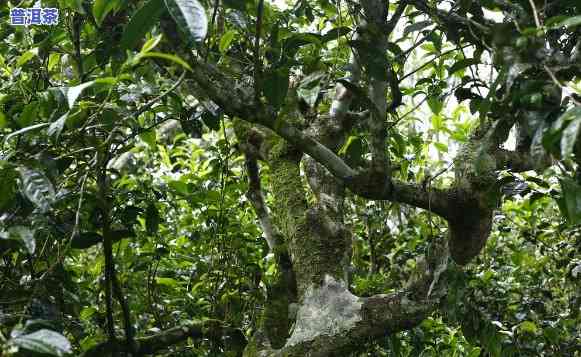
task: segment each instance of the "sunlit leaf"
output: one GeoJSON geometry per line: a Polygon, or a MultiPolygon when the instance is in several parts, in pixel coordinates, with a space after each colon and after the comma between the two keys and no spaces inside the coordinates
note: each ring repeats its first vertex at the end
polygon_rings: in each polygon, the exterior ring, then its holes
{"type": "Polygon", "coordinates": [[[156,282],[160,285],[162,285],[170,287],[177,287],[179,282],[172,278],[160,277],[156,277],[156,282]]]}
{"type": "Polygon", "coordinates": [[[208,29],[208,19],[204,7],[196,0],[164,0],[169,11],[181,30],[185,32],[192,41],[196,42],[202,42],[206,37],[208,29]]]}
{"type": "Polygon", "coordinates": [[[569,122],[565,128],[562,133],[561,140],[561,157],[566,158],[572,153],[581,127],[581,105],[571,109],[564,113],[559,120],[565,122],[565,123],[569,122]]]}
{"type": "Polygon", "coordinates": [[[82,93],[85,89],[91,86],[95,83],[94,81],[90,81],[73,87],[64,87],[60,88],[64,95],[66,96],[69,109],[72,109],[77,100],[82,93]]]}
{"type": "Polygon", "coordinates": [[[557,28],[564,27],[571,28],[576,26],[581,25],[581,15],[578,16],[570,17],[552,26],[551,28],[557,28]]]}
{"type": "Polygon", "coordinates": [[[18,336],[9,340],[9,344],[13,345],[28,351],[45,354],[52,356],[63,356],[72,353],[71,343],[63,336],[57,332],[45,329],[41,329],[41,330],[28,334],[18,336]]]}
{"type": "Polygon", "coordinates": [[[157,135],[155,130],[147,130],[140,134],[139,136],[144,142],[148,144],[151,149],[155,150],[157,147],[157,135]]]}
{"type": "Polygon", "coordinates": [[[410,33],[422,30],[427,27],[434,24],[432,21],[426,20],[428,21],[423,21],[417,22],[406,27],[403,32],[403,36],[405,36],[410,33]]]}
{"type": "Polygon", "coordinates": [[[24,167],[19,168],[21,183],[21,189],[27,198],[42,211],[47,211],[55,199],[55,191],[52,184],[44,174],[38,171],[24,167]]]}
{"type": "Polygon", "coordinates": [[[21,242],[28,252],[29,254],[33,254],[36,249],[36,242],[34,236],[34,232],[30,228],[22,226],[13,226],[15,227],[10,227],[9,231],[10,235],[10,238],[21,242]]]}
{"type": "Polygon", "coordinates": [[[182,59],[177,56],[169,54],[156,52],[148,52],[146,53],[140,54],[139,57],[146,58],[159,58],[167,60],[178,64],[190,71],[193,69],[182,59]]]}
{"type": "Polygon", "coordinates": [[[569,178],[561,178],[560,181],[563,196],[564,200],[564,204],[566,212],[564,212],[569,221],[573,224],[581,223],[581,186],[573,180],[569,178]]]}
{"type": "Polygon", "coordinates": [[[49,136],[54,136],[56,140],[58,140],[66,122],[69,113],[68,112],[64,114],[58,119],[49,125],[47,132],[49,136]]]}
{"type": "Polygon", "coordinates": [[[16,137],[25,133],[39,129],[49,126],[49,123],[41,123],[39,124],[38,124],[23,128],[8,135],[4,138],[4,146],[11,138],[16,137]]]}
{"type": "Polygon", "coordinates": [[[535,323],[531,321],[524,321],[519,325],[519,329],[524,332],[531,333],[533,334],[536,333],[538,328],[537,327],[535,323]]]}
{"type": "Polygon", "coordinates": [[[303,79],[297,89],[297,93],[299,97],[303,99],[310,107],[314,106],[318,98],[321,88],[320,83],[326,76],[325,72],[317,71],[312,73],[303,79]]]}
{"type": "Polygon", "coordinates": [[[427,102],[432,112],[436,115],[440,114],[443,108],[443,102],[437,97],[429,97],[427,102]]]}
{"type": "Polygon", "coordinates": [[[16,66],[19,67],[23,66],[25,64],[33,58],[38,55],[39,48],[34,48],[32,49],[27,51],[23,54],[20,57],[16,63],[16,66]]]}
{"type": "Polygon", "coordinates": [[[144,54],[149,52],[158,45],[162,38],[162,35],[159,35],[152,38],[145,42],[141,49],[140,54],[144,54]]]}
{"type": "Polygon", "coordinates": [[[219,45],[219,49],[221,53],[226,53],[230,46],[237,32],[233,30],[229,30],[221,37],[219,45]]]}

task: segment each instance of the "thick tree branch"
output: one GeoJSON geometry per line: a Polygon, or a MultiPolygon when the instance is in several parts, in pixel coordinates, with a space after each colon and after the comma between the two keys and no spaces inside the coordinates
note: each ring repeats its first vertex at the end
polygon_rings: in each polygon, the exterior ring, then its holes
{"type": "Polygon", "coordinates": [[[259,168],[257,158],[256,148],[251,148],[249,144],[243,145],[242,144],[245,155],[245,165],[247,173],[249,189],[246,195],[253,207],[258,218],[266,240],[271,251],[275,250],[280,243],[278,236],[271,221],[264,198],[261,187],[259,168]]]}
{"type": "Polygon", "coordinates": [[[538,169],[546,168],[551,165],[551,161],[548,157],[542,158],[535,158],[528,152],[513,151],[502,149],[498,149],[494,154],[496,161],[498,170],[509,169],[514,172],[521,172],[538,169]]]}
{"type": "Polygon", "coordinates": [[[260,356],[331,356],[348,355],[364,341],[374,338],[381,337],[416,326],[433,312],[441,299],[446,293],[447,285],[445,277],[449,267],[449,258],[446,240],[441,239],[431,245],[424,260],[420,260],[417,265],[417,276],[399,293],[377,295],[367,298],[360,298],[350,293],[342,283],[327,276],[321,287],[309,289],[298,312],[294,331],[284,347],[278,350],[268,349],[260,351],[260,356]]]}
{"type": "Polygon", "coordinates": [[[369,78],[369,96],[375,110],[372,111],[368,121],[368,125],[370,136],[370,145],[372,157],[371,166],[371,171],[387,180],[389,175],[389,158],[386,145],[387,137],[387,107],[388,71],[389,65],[385,56],[387,49],[387,37],[389,33],[383,33],[388,27],[387,17],[388,9],[386,2],[379,0],[362,0],[361,4],[363,8],[363,18],[360,22],[359,26],[362,32],[362,41],[366,43],[366,47],[372,49],[374,55],[359,53],[359,57],[363,59],[362,63],[366,70],[369,78]]]}
{"type": "Polygon", "coordinates": [[[447,198],[447,192],[433,189],[431,196],[418,185],[401,183],[396,181],[392,183],[382,177],[378,180],[367,173],[358,173],[350,167],[338,156],[328,148],[290,124],[279,118],[275,120],[275,114],[264,106],[248,104],[253,102],[250,96],[241,89],[232,90],[231,86],[223,83],[230,82],[212,66],[194,62],[192,68],[194,68],[194,78],[202,90],[232,117],[239,117],[248,122],[262,125],[270,129],[326,167],[334,176],[344,181],[349,189],[355,193],[367,198],[391,200],[426,209],[430,209],[437,214],[444,216],[448,209],[447,198]]]}
{"type": "Polygon", "coordinates": [[[418,10],[424,13],[431,18],[436,20],[440,23],[450,39],[455,40],[459,40],[459,35],[463,34],[466,40],[472,43],[486,46],[486,43],[491,34],[491,29],[495,24],[495,23],[482,18],[478,19],[480,22],[474,20],[466,17],[461,16],[455,13],[437,9],[430,6],[426,0],[410,0],[410,3],[414,5],[418,10]]]}
{"type": "MultiPolygon", "coordinates": [[[[240,330],[224,326],[221,321],[213,320],[192,322],[172,328],[157,334],[150,336],[135,339],[135,352],[137,356],[150,355],[191,338],[198,339],[206,338],[221,341],[224,337],[237,342],[240,346],[233,346],[233,349],[240,351],[246,346],[246,339],[240,330]]],[[[130,352],[127,345],[121,343],[108,341],[96,345],[84,352],[83,357],[97,357],[116,356],[120,353],[125,353],[130,352]]]]}

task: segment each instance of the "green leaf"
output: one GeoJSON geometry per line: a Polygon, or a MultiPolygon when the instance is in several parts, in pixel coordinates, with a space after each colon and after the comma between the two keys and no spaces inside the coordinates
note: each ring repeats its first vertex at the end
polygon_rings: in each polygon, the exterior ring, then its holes
{"type": "Polygon", "coordinates": [[[480,60],[473,58],[469,58],[467,59],[463,59],[458,61],[451,66],[448,70],[449,74],[451,75],[472,65],[480,64],[480,60]]]}
{"type": "Polygon", "coordinates": [[[321,90],[320,86],[314,86],[316,87],[308,88],[298,88],[297,91],[298,96],[304,100],[311,108],[315,105],[321,90]]]}
{"type": "Polygon", "coordinates": [[[98,310],[94,307],[89,306],[82,309],[79,315],[81,319],[86,321],[88,320],[98,312],[98,310]]]}
{"type": "Polygon", "coordinates": [[[532,157],[541,157],[545,154],[545,150],[543,144],[543,138],[547,129],[547,125],[545,121],[543,121],[536,130],[531,143],[530,150],[532,157]]]}
{"type": "Polygon", "coordinates": [[[346,141],[337,154],[344,156],[348,163],[352,164],[359,165],[363,163],[364,145],[363,140],[358,136],[350,136],[346,141]]]}
{"type": "Polygon", "coordinates": [[[5,114],[1,111],[0,112],[0,129],[5,128],[7,124],[6,118],[5,114]]]}
{"type": "Polygon", "coordinates": [[[100,26],[107,15],[114,9],[119,6],[119,0],[95,0],[94,4],[92,9],[93,15],[98,25],[100,26]]]}
{"type": "Polygon", "coordinates": [[[317,71],[310,74],[302,80],[297,90],[297,95],[301,98],[311,107],[315,106],[319,94],[321,90],[321,81],[325,78],[326,74],[324,71],[317,71]]]}
{"type": "Polygon", "coordinates": [[[395,58],[401,58],[403,54],[403,50],[395,43],[391,42],[388,42],[387,45],[387,50],[389,51],[397,57],[395,58]]]}
{"type": "Polygon", "coordinates": [[[38,124],[23,128],[10,134],[5,137],[4,142],[4,146],[11,138],[25,133],[31,131],[45,127],[49,125],[49,123],[41,123],[39,124],[38,124]]]}
{"type": "Polygon", "coordinates": [[[314,33],[295,33],[290,36],[284,40],[284,46],[285,50],[291,53],[295,53],[298,48],[305,45],[311,44],[315,44],[320,45],[321,43],[322,36],[318,34],[314,33]]]}
{"type": "Polygon", "coordinates": [[[66,97],[69,108],[70,109],[72,109],[75,103],[79,97],[85,89],[91,86],[95,83],[94,81],[90,81],[73,87],[62,87],[61,90],[66,97]]]}
{"type": "Polygon", "coordinates": [[[554,25],[559,23],[569,18],[568,16],[564,15],[558,15],[549,18],[544,21],[544,25],[548,27],[548,28],[552,28],[554,25]]]}
{"type": "Polygon", "coordinates": [[[561,158],[567,158],[573,151],[581,126],[581,106],[577,106],[569,110],[562,115],[558,120],[564,123],[570,122],[563,131],[560,144],[561,148],[561,158]]]}
{"type": "Polygon", "coordinates": [[[21,127],[27,127],[31,125],[35,120],[37,117],[38,110],[39,106],[37,101],[33,101],[25,106],[20,115],[18,119],[18,122],[21,127]]]}
{"type": "Polygon", "coordinates": [[[271,70],[265,73],[264,77],[263,88],[263,93],[266,98],[270,104],[276,108],[280,108],[284,102],[288,91],[289,81],[289,68],[279,68],[277,69],[271,70]]]}
{"type": "Polygon", "coordinates": [[[38,47],[30,50],[29,50],[21,55],[16,63],[16,67],[21,67],[29,61],[34,57],[38,55],[39,50],[38,47]]]}
{"type": "Polygon", "coordinates": [[[221,116],[212,114],[210,111],[206,111],[202,114],[201,118],[203,122],[206,126],[212,130],[217,131],[220,129],[220,117],[221,116]]]}
{"type": "Polygon", "coordinates": [[[221,53],[226,53],[230,46],[237,32],[233,30],[229,30],[221,37],[219,45],[219,49],[221,53]]]}
{"type": "Polygon", "coordinates": [[[49,180],[43,173],[25,167],[21,167],[17,170],[20,172],[21,184],[21,189],[25,196],[36,206],[44,212],[45,212],[49,209],[51,204],[55,201],[55,191],[52,184],[49,180]]]}
{"type": "Polygon", "coordinates": [[[178,195],[185,196],[189,196],[191,193],[188,187],[187,183],[180,180],[174,180],[168,182],[168,186],[175,191],[178,195]]]}
{"type": "Polygon", "coordinates": [[[437,97],[431,96],[433,97],[429,97],[427,101],[428,105],[433,113],[436,115],[440,114],[443,108],[443,102],[437,97]]]}
{"type": "Polygon", "coordinates": [[[38,353],[47,354],[53,356],[63,356],[72,353],[71,345],[67,339],[57,332],[45,329],[40,330],[29,334],[18,336],[9,340],[9,344],[13,345],[26,350],[38,353]]]}
{"type": "Polygon", "coordinates": [[[158,22],[161,15],[166,9],[162,0],[150,0],[138,10],[135,13],[131,18],[130,22],[125,28],[120,43],[121,51],[131,50],[135,48],[139,42],[153,27],[158,22]]]}
{"type": "Polygon", "coordinates": [[[34,238],[34,232],[28,228],[23,226],[15,226],[9,228],[10,238],[11,239],[19,241],[24,245],[29,254],[34,254],[36,246],[36,242],[34,238]]]}
{"type": "Polygon", "coordinates": [[[98,233],[94,232],[85,232],[83,233],[77,234],[72,238],[71,243],[71,248],[78,249],[86,249],[97,244],[102,242],[103,240],[102,236],[98,233]]]}
{"type": "MultiPolygon", "coordinates": [[[[110,232],[112,242],[117,242],[123,239],[135,237],[135,233],[133,230],[125,229],[122,229],[118,230],[114,230],[110,232]]],[[[128,222],[123,222],[126,223],[128,222]]]]}
{"type": "Polygon", "coordinates": [[[433,142],[434,145],[438,151],[447,153],[448,151],[448,146],[446,144],[438,142],[433,142]]]}
{"type": "Polygon", "coordinates": [[[348,34],[352,31],[352,29],[348,27],[339,27],[332,29],[322,35],[321,42],[325,43],[331,41],[336,40],[348,34]]]}
{"type": "Polygon", "coordinates": [[[56,141],[58,141],[60,135],[63,129],[65,124],[68,117],[69,112],[67,112],[58,119],[49,125],[47,132],[49,136],[54,136],[56,141]]]}
{"type": "Polygon", "coordinates": [[[524,332],[532,333],[532,334],[536,333],[537,329],[538,329],[535,323],[531,321],[524,321],[519,325],[519,329],[524,332]]]}
{"type": "Polygon", "coordinates": [[[192,71],[192,68],[182,59],[177,56],[164,53],[154,52],[146,52],[148,53],[143,53],[138,55],[138,57],[143,58],[159,58],[171,61],[176,63],[180,65],[190,71],[192,71]]]}
{"type": "Polygon", "coordinates": [[[573,180],[569,178],[560,178],[560,183],[564,200],[564,206],[563,204],[565,210],[564,214],[568,220],[572,224],[577,224],[581,223],[581,187],[573,180]]]}
{"type": "Polygon", "coordinates": [[[481,348],[479,347],[473,347],[469,354],[468,353],[468,357],[479,357],[481,353],[481,348]]]}
{"type": "Polygon", "coordinates": [[[157,135],[155,130],[147,130],[140,134],[139,136],[143,141],[149,145],[152,150],[156,150],[157,148],[157,135]]]}
{"type": "Polygon", "coordinates": [[[568,18],[552,26],[551,27],[551,28],[556,29],[556,28],[565,27],[569,28],[581,25],[581,14],[580,16],[576,16],[568,18]]]}
{"type": "Polygon", "coordinates": [[[403,37],[412,32],[420,31],[421,30],[429,26],[434,24],[433,21],[421,21],[410,25],[404,29],[403,33],[403,37]]]}
{"type": "Polygon", "coordinates": [[[142,55],[149,52],[158,45],[162,38],[162,35],[158,35],[150,39],[144,43],[140,51],[140,55],[142,55]]]}
{"type": "Polygon", "coordinates": [[[177,23],[179,28],[187,34],[189,39],[193,40],[195,42],[202,42],[206,37],[208,29],[208,20],[204,7],[196,0],[165,0],[165,3],[171,15],[177,23]]]}
{"type": "Polygon", "coordinates": [[[172,278],[160,277],[156,277],[156,280],[157,284],[166,286],[171,287],[177,287],[179,282],[172,278]]]}
{"type": "MultiPolygon", "coordinates": [[[[103,242],[103,239],[102,235],[96,232],[84,232],[74,236],[71,241],[71,247],[75,249],[87,249],[95,245],[103,242]]],[[[134,232],[130,230],[114,230],[110,232],[111,239],[113,243],[120,241],[122,239],[136,236],[134,232]]]]}

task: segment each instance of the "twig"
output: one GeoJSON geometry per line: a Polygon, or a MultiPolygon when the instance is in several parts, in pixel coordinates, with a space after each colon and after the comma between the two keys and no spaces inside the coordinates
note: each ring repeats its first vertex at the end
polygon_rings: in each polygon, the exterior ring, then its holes
{"type": "MultiPolygon", "coordinates": [[[[565,86],[562,84],[560,82],[550,68],[545,64],[543,66],[545,70],[552,80],[559,88],[564,89],[565,89],[565,86]]],[[[573,96],[569,96],[572,102],[579,106],[581,106],[581,103],[574,98],[573,96]]]]}
{"type": "Polygon", "coordinates": [[[393,15],[387,24],[386,28],[387,36],[389,36],[393,31],[401,17],[404,11],[408,4],[408,0],[401,0],[393,15]]]}
{"type": "Polygon", "coordinates": [[[412,109],[400,117],[399,117],[397,121],[392,124],[388,129],[389,130],[390,130],[398,124],[406,117],[410,114],[418,109],[423,103],[427,101],[428,97],[427,95],[426,97],[412,109]]]}
{"type": "Polygon", "coordinates": [[[165,92],[161,94],[157,97],[151,100],[139,109],[134,112],[129,116],[133,117],[136,117],[142,114],[146,111],[148,110],[156,103],[172,92],[180,86],[184,79],[186,75],[186,74],[185,70],[178,79],[176,83],[165,92]]]}
{"type": "Polygon", "coordinates": [[[529,4],[530,4],[532,9],[535,22],[537,28],[541,28],[541,24],[536,7],[533,0],[529,0],[529,4]]]}
{"type": "Polygon", "coordinates": [[[109,152],[104,152],[98,160],[98,174],[97,178],[98,196],[98,205],[101,210],[101,220],[103,240],[103,251],[105,258],[105,293],[106,307],[107,329],[108,338],[110,343],[115,343],[116,340],[113,313],[113,309],[112,288],[114,276],[114,263],[112,249],[111,224],[109,214],[110,212],[108,200],[108,191],[107,166],[109,159],[109,152]]]}
{"type": "Polygon", "coordinates": [[[121,306],[122,311],[123,315],[124,325],[126,340],[127,347],[129,351],[134,352],[136,348],[134,341],[134,334],[131,319],[130,311],[128,305],[127,300],[123,294],[119,281],[116,275],[114,273],[112,283],[114,292],[118,301],[121,306]]]}
{"type": "MultiPolygon", "coordinates": [[[[211,25],[210,27],[212,32],[214,32],[215,25],[217,13],[218,12],[219,4],[220,0],[215,0],[213,8],[212,18],[211,21],[211,25]]],[[[212,36],[208,36],[206,48],[206,52],[204,57],[204,61],[207,62],[210,51],[210,45],[212,38],[212,36]]]]}
{"type": "MultiPolygon", "coordinates": [[[[128,117],[137,117],[142,114],[148,110],[156,103],[165,97],[179,87],[183,81],[187,73],[184,71],[175,84],[170,88],[166,91],[148,102],[140,108],[129,115],[128,117]]],[[[128,141],[134,138],[140,134],[146,131],[150,130],[164,122],[170,119],[169,117],[159,122],[158,122],[151,126],[142,130],[138,130],[133,133],[127,137],[125,141],[128,141]]],[[[114,154],[119,148],[117,145],[112,151],[114,154]]]]}
{"type": "Polygon", "coordinates": [[[406,74],[400,78],[400,82],[430,65],[434,62],[434,60],[441,58],[441,57],[446,55],[455,51],[461,50],[467,47],[469,47],[472,45],[465,45],[460,47],[449,50],[438,55],[434,57],[427,62],[422,65],[411,72],[407,74],[406,74]]]}
{"type": "Polygon", "coordinates": [[[77,205],[77,209],[75,215],[75,223],[73,229],[65,247],[63,250],[62,255],[59,251],[57,261],[50,267],[39,277],[38,281],[41,281],[58,266],[61,265],[66,255],[70,248],[73,239],[79,232],[80,218],[83,201],[84,193],[84,188],[90,171],[88,169],[82,180],[80,190],[79,200],[77,205]]]}
{"type": "Polygon", "coordinates": [[[260,98],[261,72],[262,72],[260,56],[260,39],[264,6],[264,0],[259,0],[257,12],[256,31],[255,35],[254,52],[254,83],[255,99],[258,103],[260,98]]]}

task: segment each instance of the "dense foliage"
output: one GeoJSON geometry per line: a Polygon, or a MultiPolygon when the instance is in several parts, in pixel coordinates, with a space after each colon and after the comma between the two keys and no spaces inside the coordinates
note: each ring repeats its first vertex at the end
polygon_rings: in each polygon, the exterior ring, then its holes
{"type": "Polygon", "coordinates": [[[255,356],[262,355],[485,356],[581,356],[581,103],[581,6],[578,0],[399,0],[300,0],[274,3],[261,0],[45,0],[40,5],[60,9],[58,26],[10,26],[10,9],[38,6],[27,0],[0,3],[0,355],[66,355],[255,356]]]}

